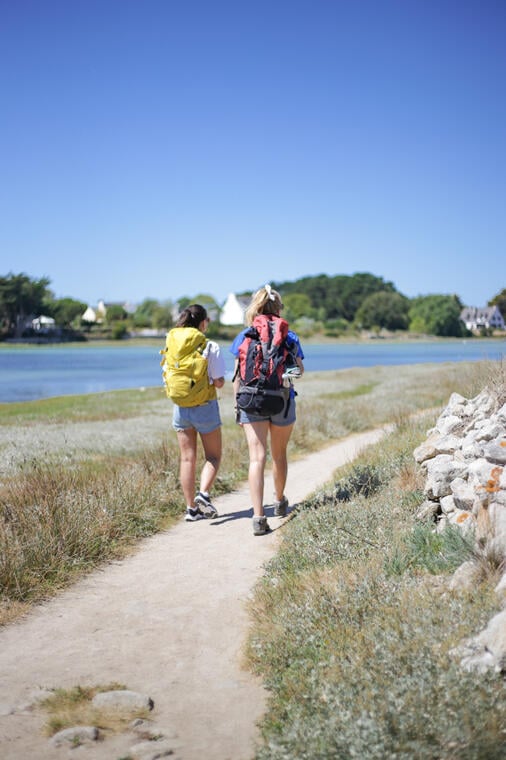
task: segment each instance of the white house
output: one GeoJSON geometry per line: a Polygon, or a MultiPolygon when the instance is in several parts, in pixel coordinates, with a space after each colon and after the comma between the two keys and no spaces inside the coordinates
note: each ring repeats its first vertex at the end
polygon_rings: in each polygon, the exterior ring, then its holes
{"type": "Polygon", "coordinates": [[[44,330],[53,329],[56,327],[54,318],[43,315],[41,315],[33,319],[31,323],[32,328],[37,331],[44,330]]]}
{"type": "Polygon", "coordinates": [[[504,319],[498,307],[496,306],[488,306],[486,307],[465,307],[461,313],[460,318],[465,324],[468,330],[478,330],[482,328],[504,330],[506,327],[504,319]]]}
{"type": "Polygon", "coordinates": [[[221,310],[220,321],[222,325],[243,325],[245,312],[250,300],[249,297],[237,297],[234,293],[230,293],[227,298],[221,310]]]}
{"type": "Polygon", "coordinates": [[[102,322],[106,315],[107,310],[104,301],[100,300],[98,303],[98,305],[93,307],[89,306],[87,308],[81,317],[83,321],[91,323],[98,323],[102,322]]]}

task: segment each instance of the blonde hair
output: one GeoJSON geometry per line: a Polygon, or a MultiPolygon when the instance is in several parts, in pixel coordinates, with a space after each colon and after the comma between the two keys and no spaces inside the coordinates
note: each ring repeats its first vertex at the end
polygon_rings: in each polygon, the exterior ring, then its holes
{"type": "Polygon", "coordinates": [[[260,314],[271,314],[278,315],[283,307],[281,296],[276,290],[272,289],[270,285],[268,284],[258,290],[252,297],[249,305],[245,313],[245,320],[247,325],[251,325],[255,317],[260,314]]]}

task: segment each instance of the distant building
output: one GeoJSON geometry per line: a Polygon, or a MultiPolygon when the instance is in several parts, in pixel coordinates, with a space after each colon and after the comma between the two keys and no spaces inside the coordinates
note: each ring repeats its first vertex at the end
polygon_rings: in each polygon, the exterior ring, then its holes
{"type": "Polygon", "coordinates": [[[465,307],[461,313],[460,318],[465,324],[467,329],[473,331],[479,330],[483,328],[503,330],[506,329],[505,321],[498,307],[496,306],[489,306],[485,307],[465,307]]]}
{"type": "Polygon", "coordinates": [[[221,310],[220,321],[222,325],[243,325],[246,308],[249,304],[251,298],[237,296],[233,293],[230,293],[227,298],[221,310]]]}
{"type": "Polygon", "coordinates": [[[106,316],[108,308],[112,306],[120,306],[128,314],[133,314],[137,308],[135,304],[118,302],[110,302],[106,304],[103,300],[99,300],[98,305],[94,306],[88,306],[81,318],[84,322],[101,324],[106,316]]]}
{"type": "Polygon", "coordinates": [[[81,317],[82,321],[90,323],[101,323],[105,318],[107,309],[105,304],[103,300],[100,300],[97,306],[88,306],[87,308],[81,317]]]}
{"type": "Polygon", "coordinates": [[[41,315],[31,320],[31,326],[34,330],[38,331],[45,330],[50,330],[55,329],[56,326],[54,318],[42,315],[41,315]]]}

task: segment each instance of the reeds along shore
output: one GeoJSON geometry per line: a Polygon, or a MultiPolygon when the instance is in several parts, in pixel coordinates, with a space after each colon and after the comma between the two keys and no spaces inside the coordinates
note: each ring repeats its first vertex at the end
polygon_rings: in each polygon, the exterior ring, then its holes
{"type": "MultiPolygon", "coordinates": [[[[0,621],[10,620],[29,604],[51,594],[102,561],[125,554],[136,540],[170,525],[184,510],[178,485],[178,452],[170,424],[170,405],[157,388],[145,392],[125,391],[12,405],[10,414],[1,418],[0,435],[4,465],[0,487],[0,621]]],[[[290,444],[290,456],[298,456],[346,435],[392,421],[400,424],[417,410],[443,405],[453,390],[472,395],[492,369],[487,363],[365,368],[307,374],[298,382],[298,418],[290,444]]],[[[225,492],[247,476],[247,456],[243,432],[234,422],[232,392],[229,382],[221,393],[220,403],[224,425],[224,456],[215,492],[225,492]]]]}

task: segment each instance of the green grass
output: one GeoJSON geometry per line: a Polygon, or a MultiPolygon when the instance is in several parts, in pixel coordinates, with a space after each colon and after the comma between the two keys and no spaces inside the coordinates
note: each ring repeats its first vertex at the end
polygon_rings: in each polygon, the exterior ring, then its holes
{"type": "MultiPolygon", "coordinates": [[[[59,398],[1,406],[2,422],[7,433],[2,447],[6,457],[10,439],[15,444],[17,430],[28,429],[36,441],[38,425],[46,430],[57,423],[68,427],[68,435],[59,435],[61,449],[47,449],[39,460],[32,452],[21,452],[18,468],[0,482],[0,622],[18,614],[20,605],[41,599],[102,562],[124,554],[140,538],[170,526],[185,509],[178,478],[179,452],[169,421],[170,404],[158,388],[59,398]],[[96,424],[96,435],[100,437],[109,421],[121,418],[131,422],[130,452],[69,449],[69,442],[81,422],[96,424]],[[167,421],[167,433],[161,441],[160,434],[136,438],[137,419],[159,420],[161,414],[167,421]]],[[[479,387],[484,370],[476,364],[464,365],[421,365],[351,369],[338,372],[308,374],[298,382],[297,420],[289,447],[289,457],[301,456],[351,432],[367,429],[395,419],[399,424],[417,410],[442,404],[454,389],[465,394],[479,387]],[[331,388],[334,398],[324,398],[331,388]]],[[[231,383],[220,392],[224,447],[222,463],[213,493],[226,493],[247,476],[248,458],[243,429],[235,425],[231,383]]],[[[374,483],[366,472],[357,480],[357,471],[354,479],[341,487],[352,496],[374,483]]]]}
{"type": "Polygon", "coordinates": [[[145,411],[147,405],[166,403],[165,396],[162,388],[148,388],[144,390],[136,389],[106,392],[91,394],[63,396],[24,402],[0,403],[0,425],[48,423],[101,421],[131,417],[145,411]]]}
{"type": "Polygon", "coordinates": [[[424,424],[406,426],[361,457],[357,464],[345,468],[340,479],[304,503],[286,525],[280,550],[268,565],[250,604],[252,626],[247,649],[248,664],[262,677],[271,695],[261,725],[262,739],[256,751],[257,760],[352,758],[399,758],[498,759],[504,757],[506,705],[503,680],[496,675],[463,672],[450,652],[455,644],[481,630],[500,604],[488,583],[462,595],[443,593],[439,579],[469,557],[469,546],[452,533],[429,538],[426,526],[414,526],[414,515],[421,496],[419,477],[412,456],[413,447],[423,438],[424,424]],[[353,482],[355,473],[374,472],[376,487],[367,495],[356,491],[346,503],[331,497],[338,483],[353,482]],[[403,552],[403,562],[395,563],[403,552]]]}
{"type": "Polygon", "coordinates": [[[327,392],[323,394],[323,398],[330,400],[339,400],[348,399],[368,394],[372,391],[376,384],[377,383],[370,383],[358,385],[357,387],[335,392],[327,392]]]}

